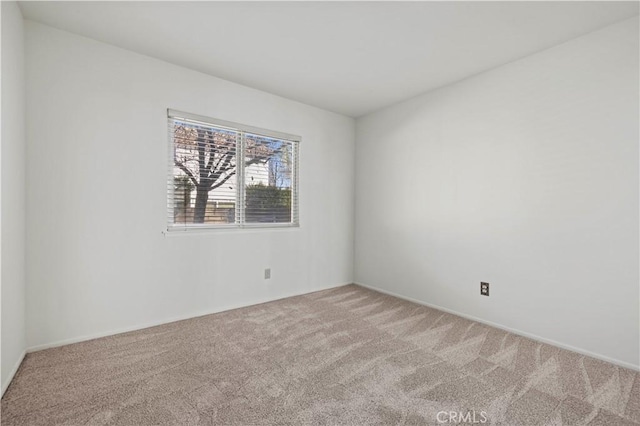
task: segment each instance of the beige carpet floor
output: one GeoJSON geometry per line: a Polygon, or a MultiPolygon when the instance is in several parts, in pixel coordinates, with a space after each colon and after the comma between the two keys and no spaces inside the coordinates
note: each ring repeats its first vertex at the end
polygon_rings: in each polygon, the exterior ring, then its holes
{"type": "Polygon", "coordinates": [[[29,354],[2,400],[2,425],[165,425],[364,424],[407,425],[466,424],[488,418],[487,425],[635,425],[640,423],[640,378],[638,373],[429,308],[352,285],[348,286],[29,354]],[[464,423],[450,422],[449,412],[462,413],[464,423]]]}

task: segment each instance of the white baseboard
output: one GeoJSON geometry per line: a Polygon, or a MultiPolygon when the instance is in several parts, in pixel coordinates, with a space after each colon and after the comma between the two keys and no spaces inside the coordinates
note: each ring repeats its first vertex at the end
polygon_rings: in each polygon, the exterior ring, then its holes
{"type": "Polygon", "coordinates": [[[26,355],[26,351],[23,351],[11,371],[9,375],[5,381],[2,385],[0,397],[2,397],[9,386],[20,366],[26,355]]]}
{"type": "Polygon", "coordinates": [[[410,297],[398,294],[390,291],[359,283],[353,283],[359,286],[378,292],[429,307],[455,315],[480,323],[487,325],[544,343],[581,354],[617,365],[631,370],[640,371],[640,366],[612,358],[583,349],[549,339],[533,334],[509,327],[496,323],[433,304],[429,303],[410,297]]]}
{"type": "Polygon", "coordinates": [[[223,312],[246,307],[258,305],[283,299],[331,289],[353,284],[350,282],[345,284],[332,285],[306,292],[298,292],[286,294],[275,298],[269,298],[251,303],[230,305],[208,311],[203,311],[194,313],[151,322],[133,326],[116,329],[52,342],[30,346],[26,350],[27,353],[35,352],[41,350],[82,342],[95,339],[148,328],[175,322],[223,312]]]}

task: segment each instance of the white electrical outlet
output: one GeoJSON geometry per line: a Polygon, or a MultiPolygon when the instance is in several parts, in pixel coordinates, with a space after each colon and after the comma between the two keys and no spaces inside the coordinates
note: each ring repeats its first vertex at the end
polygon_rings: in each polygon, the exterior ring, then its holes
{"type": "Polygon", "coordinates": [[[270,268],[266,268],[264,271],[264,279],[270,279],[271,277],[271,270],[270,268]]]}

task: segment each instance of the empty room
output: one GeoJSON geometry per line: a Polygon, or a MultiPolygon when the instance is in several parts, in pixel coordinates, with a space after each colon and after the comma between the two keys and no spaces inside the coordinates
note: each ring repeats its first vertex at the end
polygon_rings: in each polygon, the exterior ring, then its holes
{"type": "Polygon", "coordinates": [[[640,426],[640,2],[632,1],[217,2],[213,1],[1,1],[0,261],[2,426],[75,425],[359,425],[640,426]]]}

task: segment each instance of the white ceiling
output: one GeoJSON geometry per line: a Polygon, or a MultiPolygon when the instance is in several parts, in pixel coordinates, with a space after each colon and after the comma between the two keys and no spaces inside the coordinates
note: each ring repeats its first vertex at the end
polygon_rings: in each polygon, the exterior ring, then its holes
{"type": "Polygon", "coordinates": [[[20,6],[26,18],[278,95],[355,117],[511,61],[638,14],[638,2],[577,2],[281,2],[21,2],[20,6]]]}

